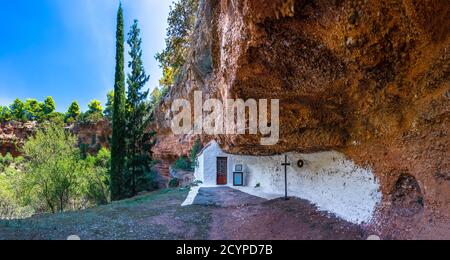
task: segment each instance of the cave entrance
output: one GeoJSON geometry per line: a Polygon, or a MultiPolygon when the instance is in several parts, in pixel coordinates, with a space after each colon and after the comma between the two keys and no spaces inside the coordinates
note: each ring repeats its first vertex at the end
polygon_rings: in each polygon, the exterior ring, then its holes
{"type": "Polygon", "coordinates": [[[423,211],[424,205],[424,198],[420,186],[415,177],[408,174],[402,174],[398,180],[394,188],[392,195],[392,200],[394,208],[400,216],[407,217],[411,217],[423,211]]]}

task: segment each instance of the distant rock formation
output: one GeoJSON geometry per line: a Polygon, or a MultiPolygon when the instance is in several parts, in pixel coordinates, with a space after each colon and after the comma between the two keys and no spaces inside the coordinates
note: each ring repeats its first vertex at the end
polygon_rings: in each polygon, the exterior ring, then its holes
{"type": "MultiPolygon", "coordinates": [[[[67,128],[79,138],[79,142],[80,146],[83,145],[88,153],[94,153],[103,147],[109,148],[109,140],[112,134],[112,126],[108,120],[102,120],[102,121],[90,123],[77,123],[67,128]]],[[[28,138],[33,135],[33,134],[39,126],[37,122],[28,122],[24,123],[20,122],[6,122],[0,124],[0,152],[3,156],[8,153],[16,157],[21,155],[20,149],[28,138]]]]}
{"type": "Polygon", "coordinates": [[[20,151],[20,147],[23,145],[27,138],[33,134],[37,125],[37,122],[29,122],[25,123],[17,122],[10,122],[6,123],[0,123],[0,154],[5,155],[8,153],[15,157],[19,156],[21,155],[20,151]]]}

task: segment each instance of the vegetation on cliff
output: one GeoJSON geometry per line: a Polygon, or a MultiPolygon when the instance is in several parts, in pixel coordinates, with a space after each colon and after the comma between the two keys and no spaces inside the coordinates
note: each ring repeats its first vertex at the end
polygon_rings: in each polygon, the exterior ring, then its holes
{"type": "Polygon", "coordinates": [[[175,82],[181,71],[181,70],[187,59],[189,54],[192,40],[191,38],[195,28],[196,16],[199,5],[199,0],[179,0],[174,2],[169,14],[167,31],[166,36],[166,46],[164,50],[157,54],[155,58],[160,62],[160,66],[164,75],[160,80],[160,85],[161,89],[158,89],[154,96],[158,99],[165,96],[168,90],[175,82]]]}
{"type": "Polygon", "coordinates": [[[51,213],[81,209],[95,205],[104,204],[109,201],[109,179],[108,172],[110,161],[109,150],[103,149],[95,156],[89,156],[85,159],[82,158],[80,150],[77,146],[77,138],[62,127],[55,124],[46,124],[41,128],[33,136],[28,139],[23,148],[23,157],[13,158],[9,155],[0,156],[0,218],[9,218],[26,217],[36,213],[51,213]]]}

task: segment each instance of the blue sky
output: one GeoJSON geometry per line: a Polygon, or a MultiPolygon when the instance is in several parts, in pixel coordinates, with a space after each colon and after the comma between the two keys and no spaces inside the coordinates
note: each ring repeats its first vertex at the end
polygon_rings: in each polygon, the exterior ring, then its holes
{"type": "MultiPolygon", "coordinates": [[[[0,11],[0,105],[8,105],[17,97],[21,99],[32,98],[43,100],[48,96],[53,96],[57,104],[57,110],[64,112],[73,100],[77,100],[85,111],[88,102],[93,99],[98,99],[104,104],[107,92],[113,88],[114,83],[116,14],[119,0],[15,0],[13,1],[3,1],[0,11]]],[[[124,14],[127,33],[134,19],[138,19],[142,31],[144,58],[144,63],[147,73],[152,77],[147,87],[151,89],[158,85],[161,72],[154,58],[155,53],[164,48],[164,37],[171,0],[123,0],[124,14]]]]}

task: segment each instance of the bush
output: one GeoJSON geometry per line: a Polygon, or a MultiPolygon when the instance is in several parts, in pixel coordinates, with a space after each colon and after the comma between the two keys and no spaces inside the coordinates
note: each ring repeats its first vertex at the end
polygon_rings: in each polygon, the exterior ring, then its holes
{"type": "Polygon", "coordinates": [[[87,155],[86,159],[82,160],[80,151],[77,147],[77,138],[64,130],[62,126],[46,124],[43,128],[37,131],[35,135],[26,142],[23,149],[25,157],[14,158],[10,155],[0,156],[0,218],[17,218],[28,217],[35,213],[43,213],[70,210],[77,210],[101,204],[106,204],[110,201],[109,174],[111,156],[109,150],[102,148],[96,156],[87,155]]]}
{"type": "Polygon", "coordinates": [[[176,188],[180,186],[180,180],[176,178],[172,179],[171,179],[168,185],[169,185],[169,188],[176,188]]]}
{"type": "Polygon", "coordinates": [[[111,159],[111,154],[109,150],[103,147],[96,156],[87,155],[86,161],[89,167],[89,171],[86,173],[84,181],[84,188],[85,194],[87,199],[97,205],[102,205],[110,203],[110,172],[109,174],[111,159]]]}
{"type": "Polygon", "coordinates": [[[77,138],[71,134],[67,133],[62,127],[54,125],[49,125],[36,132],[35,136],[30,138],[25,144],[23,150],[27,159],[25,166],[26,178],[23,178],[23,187],[27,201],[32,204],[36,208],[45,212],[50,212],[63,211],[70,206],[74,209],[80,208],[82,201],[80,191],[83,175],[87,169],[86,164],[81,160],[79,148],[77,148],[77,138]]]}
{"type": "Polygon", "coordinates": [[[182,156],[177,159],[173,166],[174,169],[189,171],[191,171],[192,170],[191,165],[188,159],[184,156],[182,156]]]}
{"type": "Polygon", "coordinates": [[[0,172],[0,219],[4,219],[23,218],[30,217],[34,212],[33,208],[28,206],[23,206],[21,203],[20,197],[22,193],[20,189],[20,182],[24,175],[19,168],[22,162],[22,158],[18,158],[14,159],[12,156],[8,156],[2,157],[0,154],[0,158],[2,165],[0,172]]]}
{"type": "Polygon", "coordinates": [[[11,165],[14,161],[14,159],[10,153],[8,153],[4,156],[3,157],[0,153],[0,172],[2,172],[11,165]]]}
{"type": "Polygon", "coordinates": [[[202,144],[200,139],[198,138],[195,142],[192,148],[190,156],[191,165],[192,166],[190,167],[195,169],[198,165],[197,157],[199,153],[200,153],[203,148],[202,144]]]}
{"type": "Polygon", "coordinates": [[[102,113],[98,112],[93,113],[85,112],[87,113],[82,113],[79,118],[78,122],[85,124],[96,123],[101,121],[105,118],[102,113]]]}

